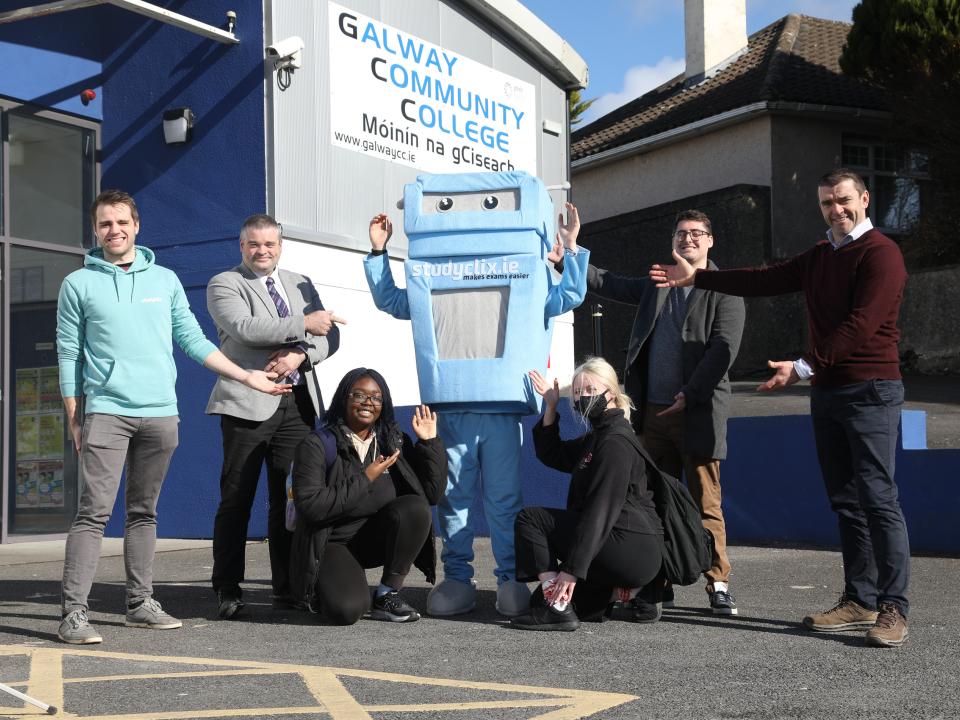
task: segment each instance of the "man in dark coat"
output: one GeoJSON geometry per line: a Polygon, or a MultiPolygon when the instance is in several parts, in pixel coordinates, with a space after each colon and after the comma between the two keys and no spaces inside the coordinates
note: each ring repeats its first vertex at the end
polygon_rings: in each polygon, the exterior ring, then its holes
{"type": "MultiPolygon", "coordinates": [[[[638,306],[629,342],[624,375],[625,388],[638,408],[634,426],[658,467],[679,478],[683,470],[692,495],[701,510],[703,524],[715,537],[715,554],[712,568],[706,574],[706,588],[714,614],[737,615],[737,608],[729,589],[730,564],[726,552],[726,532],[721,506],[719,463],[726,455],[726,427],[731,398],[728,371],[738,354],[746,312],[742,298],[689,288],[657,288],[649,277],[624,277],[589,265],[587,290],[608,299],[638,306]]],[[[707,255],[714,242],[710,220],[704,213],[692,209],[678,214],[672,247],[694,267],[717,269],[707,255]]],[[[672,600],[672,589],[667,589],[663,602],[668,608],[672,600]]]]}

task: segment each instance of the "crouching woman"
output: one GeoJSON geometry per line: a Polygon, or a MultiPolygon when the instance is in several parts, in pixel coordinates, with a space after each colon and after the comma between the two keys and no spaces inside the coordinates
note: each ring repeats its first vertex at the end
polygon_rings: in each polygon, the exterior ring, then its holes
{"type": "Polygon", "coordinates": [[[535,389],[544,399],[543,416],[532,431],[536,453],[543,464],[571,475],[566,510],[531,506],[519,512],[515,524],[515,537],[518,581],[541,581],[540,589],[532,594],[530,612],[511,621],[514,627],[530,630],[576,630],[581,616],[599,619],[605,615],[640,622],[655,620],[656,605],[637,597],[639,591],[657,578],[661,568],[662,528],[646,478],[645,462],[630,441],[634,431],[629,422],[630,398],[621,391],[614,368],[600,358],[591,358],[575,370],[572,386],[572,405],[589,426],[586,434],[573,440],[560,440],[558,411],[559,387],[556,379],[551,386],[536,370],[530,373],[535,389]]]}
{"type": "Polygon", "coordinates": [[[447,465],[445,449],[436,431],[437,417],[426,405],[416,408],[411,427],[419,440],[415,444],[396,424],[390,391],[383,377],[375,370],[360,367],[347,373],[338,386],[320,428],[305,439],[297,449],[293,472],[293,496],[298,516],[291,556],[291,575],[297,597],[332,624],[349,625],[360,619],[369,609],[371,619],[412,623],[421,615],[399,595],[412,564],[421,570],[431,584],[435,581],[436,555],[430,506],[435,505],[446,485],[447,465]],[[372,600],[364,570],[383,566],[383,573],[372,600]]]}

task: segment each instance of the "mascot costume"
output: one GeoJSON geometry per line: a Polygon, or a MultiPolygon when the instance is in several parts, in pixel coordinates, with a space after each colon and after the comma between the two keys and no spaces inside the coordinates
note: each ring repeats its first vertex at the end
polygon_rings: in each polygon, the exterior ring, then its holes
{"type": "Polygon", "coordinates": [[[474,609],[476,589],[473,579],[473,531],[468,523],[470,510],[479,489],[490,531],[498,585],[496,610],[513,617],[529,609],[529,590],[515,579],[514,520],[522,505],[519,470],[523,415],[540,413],[540,401],[526,373],[531,369],[547,370],[554,317],[578,307],[585,294],[589,251],[576,248],[576,232],[565,232],[564,266],[560,281],[555,283],[547,257],[553,246],[555,214],[552,201],[542,181],[523,172],[419,175],[416,182],[405,186],[402,205],[409,252],[405,264],[406,290],[396,288],[384,246],[391,233],[389,218],[380,214],[371,221],[370,234],[374,249],[363,263],[375,306],[398,319],[411,320],[421,400],[439,413],[439,432],[448,450],[449,472],[446,493],[437,505],[445,579],[430,591],[426,611],[437,616],[462,614],[474,609]]]}

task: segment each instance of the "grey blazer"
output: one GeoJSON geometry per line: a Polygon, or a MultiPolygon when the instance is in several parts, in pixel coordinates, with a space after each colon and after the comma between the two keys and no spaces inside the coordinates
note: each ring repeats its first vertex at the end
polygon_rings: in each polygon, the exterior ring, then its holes
{"type": "MultiPolygon", "coordinates": [[[[299,367],[318,416],[322,415],[324,409],[315,367],[339,348],[339,330],[335,324],[326,336],[314,336],[304,332],[303,315],[324,308],[312,281],[306,276],[280,269],[276,273],[289,300],[290,316],[281,319],[272,299],[256,275],[245,266],[241,264],[212,278],[207,287],[207,308],[217,327],[221,351],[234,362],[245,369],[264,369],[270,354],[284,347],[298,344],[307,351],[308,359],[299,367]]],[[[266,421],[277,409],[281,398],[256,391],[236,381],[219,376],[205,409],[207,414],[221,414],[254,421],[266,421]]]]}
{"type": "MultiPolygon", "coordinates": [[[[703,458],[725,459],[726,455],[726,427],[730,409],[731,395],[728,372],[738,353],[745,320],[745,307],[743,298],[695,288],[687,303],[687,312],[683,326],[682,375],[686,406],[684,412],[683,445],[685,454],[703,458]]],[[[637,309],[627,351],[624,384],[639,410],[634,425],[642,431],[643,410],[646,404],[646,383],[649,364],[649,340],[669,292],[668,288],[658,289],[648,277],[637,278],[621,276],[589,265],[587,281],[588,290],[604,298],[636,305],[637,309]]],[[[708,269],[717,269],[713,261],[708,261],[708,269]]]]}

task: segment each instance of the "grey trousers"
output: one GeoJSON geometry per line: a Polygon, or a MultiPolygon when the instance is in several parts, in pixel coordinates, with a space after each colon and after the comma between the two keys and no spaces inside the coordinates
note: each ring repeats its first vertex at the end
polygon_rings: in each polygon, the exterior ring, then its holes
{"type": "Polygon", "coordinates": [[[156,538],[156,508],[161,487],[173,453],[178,444],[178,417],[131,417],[103,414],[90,414],[84,420],[79,461],[79,474],[81,489],[78,513],[71,526],[66,544],[62,591],[62,609],[65,614],[76,608],[87,608],[88,596],[97,570],[104,528],[110,516],[119,488],[122,473],[126,463],[124,553],[126,576],[126,596],[128,605],[152,596],[152,575],[156,538]]]}

